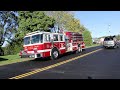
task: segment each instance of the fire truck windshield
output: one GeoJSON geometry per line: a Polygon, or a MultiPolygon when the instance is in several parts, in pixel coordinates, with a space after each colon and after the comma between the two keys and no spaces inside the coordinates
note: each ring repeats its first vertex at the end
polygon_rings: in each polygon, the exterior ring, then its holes
{"type": "Polygon", "coordinates": [[[43,39],[42,41],[42,34],[36,34],[38,35],[33,35],[31,38],[31,44],[38,43],[42,43],[43,39]]]}
{"type": "Polygon", "coordinates": [[[24,40],[24,45],[26,45],[30,44],[30,37],[25,37],[24,40]]]}
{"type": "Polygon", "coordinates": [[[38,35],[34,35],[29,37],[25,37],[24,40],[24,45],[32,44],[37,43],[42,43],[43,41],[43,34],[36,34],[38,35]]]}

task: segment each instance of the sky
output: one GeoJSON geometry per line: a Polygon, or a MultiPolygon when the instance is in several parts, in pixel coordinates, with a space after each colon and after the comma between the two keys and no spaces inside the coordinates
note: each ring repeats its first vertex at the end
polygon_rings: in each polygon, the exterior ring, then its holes
{"type": "Polygon", "coordinates": [[[99,37],[103,36],[116,35],[120,34],[120,11],[75,11],[75,18],[79,19],[81,24],[83,24],[91,33],[93,38],[99,37]]]}

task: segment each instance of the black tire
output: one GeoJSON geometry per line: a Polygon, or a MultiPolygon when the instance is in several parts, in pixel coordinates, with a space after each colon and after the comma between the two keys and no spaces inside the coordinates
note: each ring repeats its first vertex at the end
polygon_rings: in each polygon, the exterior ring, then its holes
{"type": "Polygon", "coordinates": [[[116,47],[119,48],[119,46],[116,47]]]}
{"type": "Polygon", "coordinates": [[[53,48],[51,52],[51,60],[55,60],[59,58],[59,52],[57,48],[53,48]]]}
{"type": "Polygon", "coordinates": [[[108,49],[106,48],[108,47],[104,46],[105,49],[108,49]]]}
{"type": "Polygon", "coordinates": [[[82,51],[85,51],[87,49],[82,49],[82,51]]]}
{"type": "Polygon", "coordinates": [[[82,52],[82,49],[79,43],[78,48],[79,49],[75,52],[78,53],[82,52]]]}
{"type": "Polygon", "coordinates": [[[117,48],[119,48],[119,45],[117,43],[117,48]]]}
{"type": "Polygon", "coordinates": [[[114,49],[118,48],[117,47],[116,43],[115,46],[113,46],[114,49]]]}

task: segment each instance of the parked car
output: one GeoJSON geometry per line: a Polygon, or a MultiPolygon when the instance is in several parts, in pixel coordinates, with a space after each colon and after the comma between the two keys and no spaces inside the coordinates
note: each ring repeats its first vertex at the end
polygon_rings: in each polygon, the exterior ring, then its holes
{"type": "Polygon", "coordinates": [[[105,37],[103,43],[104,48],[118,48],[119,47],[118,42],[115,36],[107,36],[109,37],[105,37]]]}

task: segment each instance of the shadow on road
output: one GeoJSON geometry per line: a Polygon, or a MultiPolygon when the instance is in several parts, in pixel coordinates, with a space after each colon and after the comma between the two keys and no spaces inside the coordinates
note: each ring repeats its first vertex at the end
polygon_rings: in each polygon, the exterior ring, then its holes
{"type": "Polygon", "coordinates": [[[45,61],[49,61],[50,59],[50,57],[46,57],[48,58],[37,58],[30,61],[35,61],[36,62],[37,61],[41,62],[45,61]]]}
{"type": "Polygon", "coordinates": [[[110,48],[104,48],[104,50],[116,50],[120,48],[114,48],[108,47],[110,48]]]}
{"type": "Polygon", "coordinates": [[[1,58],[0,56],[0,61],[5,61],[9,59],[1,58]]]}
{"type": "Polygon", "coordinates": [[[88,76],[88,79],[94,79],[90,76],[88,76]]]}

